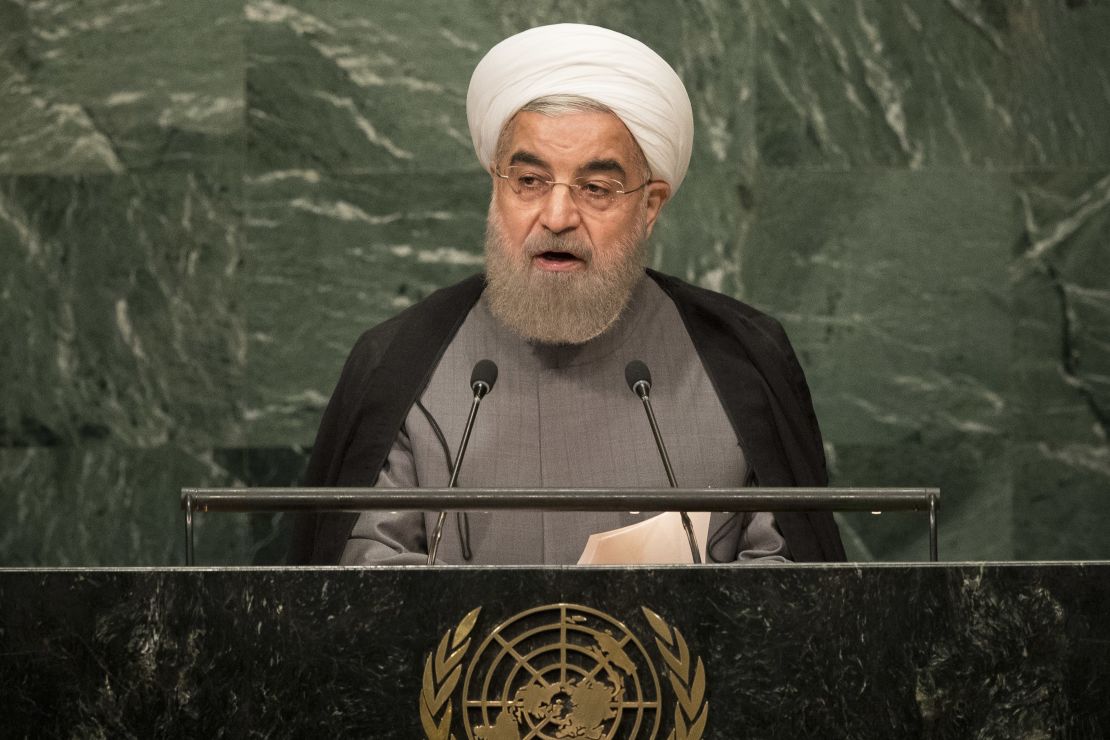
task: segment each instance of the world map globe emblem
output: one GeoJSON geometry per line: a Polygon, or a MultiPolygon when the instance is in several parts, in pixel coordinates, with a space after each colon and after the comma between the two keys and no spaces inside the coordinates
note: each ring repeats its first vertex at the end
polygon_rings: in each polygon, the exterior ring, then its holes
{"type": "Polygon", "coordinates": [[[518,613],[496,626],[477,649],[467,669],[462,691],[465,729],[470,740],[542,740],[630,738],[655,738],[663,715],[659,678],[651,659],[640,640],[621,622],[597,609],[571,604],[550,604],[518,613]]]}

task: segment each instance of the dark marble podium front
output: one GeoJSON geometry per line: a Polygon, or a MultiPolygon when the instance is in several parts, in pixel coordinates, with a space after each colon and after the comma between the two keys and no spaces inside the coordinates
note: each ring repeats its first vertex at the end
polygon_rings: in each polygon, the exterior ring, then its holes
{"type": "MultiPolygon", "coordinates": [[[[0,737],[318,737],[423,738],[419,709],[426,658],[467,613],[481,606],[469,652],[502,621],[533,607],[561,603],[596,609],[622,622],[654,653],[656,637],[641,607],[648,607],[684,636],[690,655],[704,661],[708,709],[705,738],[1110,737],[1110,563],[1092,563],[610,568],[225,568],[0,570],[0,737]]],[[[666,738],[674,720],[664,715],[658,737],[666,738]]],[[[468,737],[456,715],[455,738],[468,737]]],[[[667,693],[666,663],[659,663],[667,693]]]]}

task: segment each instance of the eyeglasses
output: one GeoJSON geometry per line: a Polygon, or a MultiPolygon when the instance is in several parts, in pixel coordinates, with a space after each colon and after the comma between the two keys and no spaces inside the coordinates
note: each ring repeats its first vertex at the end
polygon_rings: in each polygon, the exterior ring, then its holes
{"type": "Polygon", "coordinates": [[[572,197],[579,206],[596,211],[603,211],[612,206],[620,195],[625,195],[639,191],[652,181],[650,178],[636,188],[626,190],[623,183],[612,178],[596,177],[579,177],[569,182],[560,182],[552,180],[530,168],[519,166],[509,166],[502,172],[494,170],[495,176],[507,181],[511,190],[525,203],[537,202],[547,196],[555,185],[563,185],[569,188],[572,197]]]}

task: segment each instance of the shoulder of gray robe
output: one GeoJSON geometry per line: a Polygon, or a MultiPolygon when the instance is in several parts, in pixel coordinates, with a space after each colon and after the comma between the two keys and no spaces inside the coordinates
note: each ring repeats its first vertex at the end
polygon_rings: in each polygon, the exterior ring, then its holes
{"type": "MultiPolygon", "coordinates": [[[[447,344],[484,288],[484,276],[478,273],[454,285],[438,290],[390,319],[364,332],[350,353],[322,419],[303,481],[304,486],[367,486],[375,484],[405,416],[421,392],[447,344]]],[[[288,562],[292,564],[337,564],[358,514],[349,512],[301,513],[295,517],[288,562]]]]}

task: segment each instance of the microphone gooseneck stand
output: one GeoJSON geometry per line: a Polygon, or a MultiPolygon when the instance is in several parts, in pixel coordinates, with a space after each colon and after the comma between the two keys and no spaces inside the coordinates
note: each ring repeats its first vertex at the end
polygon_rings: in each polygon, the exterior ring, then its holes
{"type": "MultiPolygon", "coordinates": [[[[650,399],[651,375],[646,365],[641,360],[633,360],[626,365],[625,372],[626,380],[631,390],[641,399],[671,488],[679,488],[654,414],[650,399]]],[[[679,511],[680,517],[689,545],[693,563],[702,564],[701,552],[687,511],[679,511]]]]}
{"type": "MultiPolygon", "coordinates": [[[[498,374],[497,365],[490,360],[484,359],[476,363],[472,371],[470,386],[474,395],[456,458],[452,467],[448,488],[456,488],[462,463],[469,441],[478,409],[482,400],[492,389],[498,374]]],[[[436,524],[429,541],[427,565],[433,565],[435,562],[447,514],[445,510],[440,512],[436,524]]]]}

